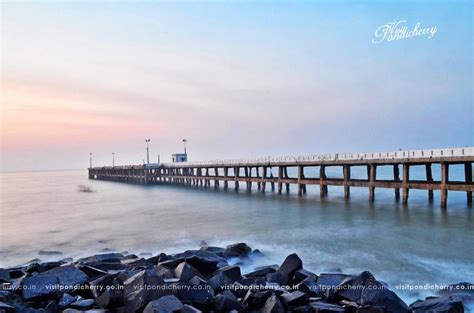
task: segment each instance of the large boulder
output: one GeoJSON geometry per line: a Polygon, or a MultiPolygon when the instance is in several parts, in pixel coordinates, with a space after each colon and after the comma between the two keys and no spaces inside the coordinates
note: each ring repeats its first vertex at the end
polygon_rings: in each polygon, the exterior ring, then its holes
{"type": "Polygon", "coordinates": [[[272,272],[274,273],[269,273],[266,275],[266,279],[267,283],[275,283],[281,286],[287,285],[289,281],[289,280],[288,276],[280,272],[272,272]]]}
{"type": "Polygon", "coordinates": [[[319,302],[311,302],[309,305],[314,313],[344,313],[345,311],[343,307],[336,305],[317,301],[319,302]]]}
{"type": "Polygon", "coordinates": [[[125,310],[127,312],[135,312],[140,311],[151,301],[163,296],[170,294],[170,291],[160,287],[164,286],[164,281],[151,270],[145,270],[136,274],[125,281],[123,290],[125,310]]]}
{"type": "Polygon", "coordinates": [[[175,285],[175,295],[185,304],[189,304],[201,309],[206,309],[207,305],[211,303],[214,297],[214,290],[206,281],[199,277],[195,276],[186,283],[180,282],[175,285]]]}
{"type": "Polygon", "coordinates": [[[156,300],[154,300],[148,303],[143,312],[144,313],[165,313],[180,312],[183,307],[183,303],[177,298],[173,295],[167,295],[169,296],[164,296],[156,300]]]}
{"type": "Polygon", "coordinates": [[[314,292],[316,296],[323,297],[331,299],[336,290],[337,287],[344,281],[353,277],[348,275],[342,274],[337,274],[321,273],[317,280],[317,284],[316,288],[314,292]]]}
{"type": "Polygon", "coordinates": [[[419,300],[411,304],[410,307],[411,312],[416,313],[440,312],[447,313],[464,313],[464,308],[463,304],[460,299],[450,296],[445,296],[443,297],[430,297],[423,300],[419,300]]]}
{"type": "Polygon", "coordinates": [[[226,290],[216,296],[213,301],[214,307],[217,311],[221,311],[240,310],[242,307],[237,298],[234,294],[227,290],[226,290]]]}
{"type": "Polygon", "coordinates": [[[290,278],[292,278],[296,272],[297,271],[303,268],[303,263],[302,261],[298,256],[296,253],[288,255],[278,270],[278,272],[279,272],[285,275],[290,278]]]}
{"type": "Polygon", "coordinates": [[[301,291],[298,290],[290,293],[285,293],[281,295],[281,298],[283,302],[287,308],[298,307],[304,305],[308,303],[309,297],[308,295],[301,291]]]}
{"type": "Polygon", "coordinates": [[[180,282],[186,282],[190,280],[192,278],[196,276],[203,278],[203,277],[200,272],[188,263],[186,262],[181,262],[175,269],[175,277],[179,279],[180,282]]]}
{"type": "Polygon", "coordinates": [[[264,291],[261,291],[250,289],[247,293],[243,299],[243,302],[250,308],[256,310],[256,309],[260,309],[265,303],[268,298],[273,294],[272,292],[268,290],[264,291]]]}
{"type": "Polygon", "coordinates": [[[279,268],[278,267],[277,265],[273,265],[269,266],[266,266],[257,268],[253,271],[246,274],[244,275],[247,277],[266,277],[267,274],[277,272],[275,271],[279,268]]]}
{"type": "Polygon", "coordinates": [[[58,279],[56,275],[49,275],[39,274],[23,279],[22,283],[23,287],[22,293],[24,301],[37,301],[55,298],[58,296],[59,292],[57,287],[56,287],[59,283],[58,279]]]}
{"type": "Polygon", "coordinates": [[[84,258],[78,260],[78,262],[84,264],[101,262],[114,263],[119,263],[124,258],[123,254],[119,253],[106,253],[104,254],[99,254],[92,256],[84,258]]]}
{"type": "Polygon", "coordinates": [[[59,296],[60,293],[76,290],[80,285],[84,284],[89,280],[86,274],[72,265],[68,265],[55,268],[26,278],[22,280],[23,290],[23,297],[25,301],[34,300],[42,300],[59,296]]]}
{"type": "Polygon", "coordinates": [[[223,255],[228,258],[233,257],[241,257],[246,256],[251,252],[251,248],[245,243],[235,243],[237,244],[228,245],[225,250],[224,249],[223,255]]]}
{"type": "Polygon", "coordinates": [[[376,280],[370,272],[365,271],[359,275],[342,282],[335,294],[335,297],[355,302],[361,305],[368,305],[372,306],[383,307],[386,312],[393,313],[399,313],[408,312],[408,306],[393,292],[386,288],[386,286],[376,280]]]}
{"type": "Polygon", "coordinates": [[[278,298],[274,293],[272,296],[267,299],[263,307],[260,312],[263,313],[282,313],[286,312],[284,307],[278,298]]]}

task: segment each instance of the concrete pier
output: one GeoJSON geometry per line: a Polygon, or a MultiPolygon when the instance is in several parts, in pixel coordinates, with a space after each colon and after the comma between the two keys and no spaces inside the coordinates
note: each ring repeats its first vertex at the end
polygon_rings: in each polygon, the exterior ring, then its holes
{"type": "Polygon", "coordinates": [[[89,178],[93,179],[142,184],[166,184],[170,183],[208,188],[212,183],[215,188],[219,188],[222,182],[224,191],[229,188],[229,182],[233,183],[236,191],[240,188],[239,182],[245,183],[246,190],[252,190],[252,184],[256,183],[258,191],[265,192],[269,183],[273,192],[276,184],[278,194],[282,193],[284,183],[286,192],[290,192],[290,185],[295,185],[298,195],[304,195],[310,185],[319,185],[320,197],[328,197],[328,186],[344,186],[344,198],[349,199],[351,187],[364,187],[368,189],[368,199],[373,202],[378,188],[394,188],[396,200],[400,199],[400,188],[402,192],[402,203],[407,204],[409,197],[409,190],[414,189],[428,190],[428,201],[434,201],[434,190],[440,190],[441,207],[446,208],[448,200],[448,191],[459,191],[466,192],[467,198],[467,203],[471,205],[474,188],[472,173],[472,165],[474,161],[474,147],[447,149],[416,150],[374,153],[354,153],[283,157],[240,160],[222,160],[199,162],[188,162],[89,168],[89,178]],[[449,167],[459,165],[464,169],[464,179],[460,181],[449,180],[449,167]],[[426,176],[425,180],[411,180],[410,175],[410,167],[424,166],[426,176]],[[393,168],[393,179],[381,179],[377,176],[378,168],[388,166],[393,168]],[[355,179],[351,174],[352,168],[361,166],[367,168],[367,179],[355,179]],[[336,178],[328,177],[326,170],[331,167],[340,167],[342,171],[342,178],[336,178]],[[440,165],[439,181],[433,179],[433,164],[440,165]],[[306,171],[315,170],[320,173],[318,177],[310,177],[306,171]],[[296,177],[290,177],[289,172],[290,167],[296,171],[296,177]],[[402,178],[400,181],[400,166],[402,170],[402,178]],[[276,176],[272,175],[275,169],[276,176]]]}

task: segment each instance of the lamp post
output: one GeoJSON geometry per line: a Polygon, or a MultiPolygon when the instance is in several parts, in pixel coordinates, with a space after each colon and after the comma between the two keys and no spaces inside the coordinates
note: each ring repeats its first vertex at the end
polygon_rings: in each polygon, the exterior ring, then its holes
{"type": "Polygon", "coordinates": [[[93,153],[89,153],[90,157],[90,168],[92,168],[92,157],[93,153]]]}
{"type": "Polygon", "coordinates": [[[112,167],[116,166],[115,165],[114,158],[115,154],[116,153],[112,152],[112,167]]]}
{"type": "Polygon", "coordinates": [[[184,144],[184,154],[188,153],[186,151],[186,147],[187,139],[182,139],[182,141],[184,144]]]}
{"type": "Polygon", "coordinates": [[[147,154],[147,164],[149,164],[149,145],[150,139],[145,139],[145,140],[147,147],[146,146],[147,154]]]}

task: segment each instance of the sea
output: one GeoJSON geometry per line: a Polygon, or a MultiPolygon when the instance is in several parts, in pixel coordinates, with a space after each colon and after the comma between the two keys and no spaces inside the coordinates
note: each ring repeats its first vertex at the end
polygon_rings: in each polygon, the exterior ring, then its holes
{"type": "MultiPolygon", "coordinates": [[[[386,283],[409,304],[417,299],[436,294],[440,287],[466,281],[474,284],[474,222],[473,209],[467,205],[466,192],[449,192],[447,210],[441,210],[438,191],[432,204],[428,202],[427,191],[411,190],[407,206],[395,200],[394,191],[389,189],[376,189],[374,202],[369,202],[367,188],[352,188],[350,200],[344,199],[342,187],[330,187],[328,196],[322,199],[319,195],[319,186],[308,186],[306,195],[298,196],[294,185],[288,194],[272,192],[268,185],[265,194],[255,188],[249,192],[242,188],[237,192],[230,186],[229,190],[168,185],[146,186],[104,181],[89,180],[86,170],[58,171],[2,173],[0,183],[0,267],[16,266],[38,258],[44,261],[61,258],[76,258],[106,251],[128,252],[138,254],[175,253],[190,249],[198,249],[201,241],[214,246],[224,246],[238,242],[245,242],[254,249],[259,249],[266,257],[244,269],[249,271],[257,266],[281,263],[287,255],[295,252],[300,256],[306,269],[319,273],[341,272],[355,274],[367,270],[373,273],[377,279],[386,283]],[[61,251],[62,256],[45,256],[38,253],[42,251],[61,251]],[[79,192],[79,185],[89,186],[93,192],[79,192]]],[[[464,179],[462,171],[455,168],[450,173],[450,179],[464,179]]],[[[413,179],[422,178],[425,169],[416,169],[411,175],[413,179]]],[[[353,171],[353,176],[364,175],[365,170],[353,171]]],[[[381,171],[380,176],[389,176],[390,172],[381,171]]],[[[337,177],[342,174],[334,172],[327,175],[337,177]]],[[[434,168],[435,180],[439,170],[434,168]]]]}

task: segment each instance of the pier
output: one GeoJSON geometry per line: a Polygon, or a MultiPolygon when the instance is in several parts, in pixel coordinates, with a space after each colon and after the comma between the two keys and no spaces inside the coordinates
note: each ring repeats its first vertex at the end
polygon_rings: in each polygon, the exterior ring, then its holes
{"type": "Polygon", "coordinates": [[[290,191],[290,185],[295,185],[299,195],[304,195],[311,184],[319,187],[320,197],[328,197],[328,186],[343,186],[344,198],[350,198],[351,187],[363,187],[368,189],[368,199],[373,202],[376,188],[390,188],[394,190],[394,195],[397,200],[401,199],[404,204],[408,203],[410,189],[427,190],[427,197],[430,202],[434,200],[434,190],[440,190],[441,208],[447,208],[448,191],[457,191],[466,192],[467,202],[471,206],[474,188],[473,177],[474,147],[422,150],[404,150],[391,152],[351,153],[261,158],[238,160],[218,160],[198,162],[182,162],[104,167],[89,167],[89,179],[103,180],[142,184],[177,184],[207,188],[240,189],[252,190],[252,185],[256,183],[258,191],[263,192],[269,191],[281,193],[290,191]],[[425,180],[415,180],[410,178],[410,167],[424,166],[425,180]],[[458,165],[463,168],[464,180],[451,180],[449,173],[450,167],[458,165]],[[351,177],[351,171],[357,167],[363,167],[367,175],[365,179],[351,177]],[[342,177],[335,178],[327,175],[327,170],[332,167],[339,167],[342,171],[342,177]],[[377,176],[378,169],[390,167],[391,178],[377,176]],[[439,165],[439,179],[434,179],[433,165],[439,165]],[[317,178],[306,174],[311,170],[318,173],[317,178]],[[289,175],[290,171],[295,175],[289,175]]]}

